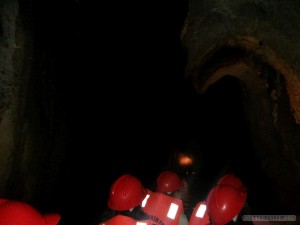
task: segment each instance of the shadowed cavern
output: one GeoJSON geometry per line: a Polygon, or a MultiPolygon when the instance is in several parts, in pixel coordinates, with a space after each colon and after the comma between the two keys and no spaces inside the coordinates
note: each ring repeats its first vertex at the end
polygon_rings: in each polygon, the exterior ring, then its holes
{"type": "Polygon", "coordinates": [[[85,221],[86,217],[93,216],[106,204],[107,190],[114,178],[124,171],[135,172],[147,185],[167,163],[172,163],[172,153],[177,147],[198,157],[192,170],[198,172],[191,179],[194,197],[192,204],[204,197],[214,181],[226,170],[231,170],[239,174],[250,190],[249,203],[255,212],[266,214],[299,214],[300,196],[300,97],[299,70],[300,4],[296,1],[199,1],[195,0],[147,5],[140,5],[141,10],[134,10],[133,3],[115,5],[106,2],[101,11],[94,3],[79,0],[59,1],[9,0],[0,2],[1,21],[0,40],[0,155],[0,190],[1,196],[28,201],[43,211],[59,211],[65,216],[62,222],[85,221]],[[152,161],[140,159],[148,154],[152,161]],[[109,16],[103,14],[107,9],[111,9],[109,16]],[[137,25],[138,17],[143,25],[137,25]],[[82,215],[74,219],[73,214],[82,215]]]}

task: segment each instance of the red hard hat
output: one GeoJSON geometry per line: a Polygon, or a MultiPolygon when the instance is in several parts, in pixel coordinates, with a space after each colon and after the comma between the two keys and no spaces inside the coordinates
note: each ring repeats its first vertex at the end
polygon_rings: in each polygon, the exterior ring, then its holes
{"type": "Polygon", "coordinates": [[[224,225],[232,220],[240,211],[243,207],[246,201],[247,196],[247,192],[243,191],[240,191],[233,187],[228,185],[216,185],[209,193],[206,202],[207,202],[208,214],[212,221],[214,225],[224,225]]]}
{"type": "Polygon", "coordinates": [[[168,170],[161,173],[157,179],[157,183],[156,190],[159,192],[165,193],[172,192],[179,190],[183,185],[183,183],[179,175],[172,171],[168,170]]]}
{"type": "Polygon", "coordinates": [[[137,206],[143,201],[146,196],[146,190],[143,186],[140,180],[133,176],[128,174],[124,174],[115,181],[112,185],[110,189],[109,197],[108,202],[108,207],[114,210],[122,211],[123,210],[128,210],[137,206]]]}
{"type": "Polygon", "coordinates": [[[148,225],[153,224],[151,220],[136,220],[133,218],[128,216],[120,215],[116,215],[108,220],[99,224],[100,225],[135,225],[139,224],[144,225],[148,225]]]}
{"type": "Polygon", "coordinates": [[[24,202],[10,200],[4,199],[0,199],[0,225],[57,225],[60,219],[60,215],[55,213],[45,215],[41,215],[38,211],[26,203],[24,202]]]}
{"type": "Polygon", "coordinates": [[[246,188],[242,182],[238,177],[233,174],[229,173],[230,174],[227,174],[222,177],[218,180],[217,185],[227,185],[231,186],[240,191],[246,191],[246,188]]]}

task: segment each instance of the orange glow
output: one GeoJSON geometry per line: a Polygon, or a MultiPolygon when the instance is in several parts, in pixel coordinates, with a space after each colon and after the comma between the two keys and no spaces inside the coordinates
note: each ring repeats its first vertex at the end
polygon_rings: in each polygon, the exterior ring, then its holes
{"type": "Polygon", "coordinates": [[[190,156],[185,155],[181,154],[183,155],[180,155],[178,161],[181,166],[188,166],[192,164],[192,158],[188,157],[190,156]]]}

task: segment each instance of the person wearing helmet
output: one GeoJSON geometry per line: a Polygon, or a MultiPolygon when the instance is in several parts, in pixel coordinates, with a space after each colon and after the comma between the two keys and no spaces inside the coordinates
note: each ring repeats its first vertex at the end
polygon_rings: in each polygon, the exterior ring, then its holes
{"type": "Polygon", "coordinates": [[[214,225],[224,225],[228,223],[233,220],[234,222],[237,218],[239,213],[242,209],[246,201],[247,196],[247,192],[237,189],[232,186],[228,185],[221,185],[220,184],[212,188],[207,197],[208,214],[214,225]]]}
{"type": "Polygon", "coordinates": [[[0,225],[42,225],[40,224],[47,225],[57,225],[61,218],[60,214],[54,213],[44,214],[44,215],[39,212],[33,207],[30,205],[26,203],[21,201],[4,199],[0,199],[0,225]]]}
{"type": "Polygon", "coordinates": [[[243,183],[240,178],[239,178],[235,175],[232,173],[227,173],[218,180],[217,185],[228,185],[233,187],[234,188],[243,192],[247,192],[245,185],[243,183]]]}
{"type": "Polygon", "coordinates": [[[228,173],[223,176],[218,180],[216,184],[211,190],[208,195],[206,199],[199,202],[194,209],[191,216],[189,221],[189,225],[207,225],[212,223],[214,225],[223,225],[228,223],[231,221],[235,222],[237,218],[237,214],[241,211],[246,201],[247,192],[246,188],[240,179],[232,173],[228,173]],[[215,191],[217,190],[218,194],[215,191]]]}
{"type": "Polygon", "coordinates": [[[206,199],[208,208],[208,214],[213,225],[237,224],[250,225],[270,225],[269,221],[247,221],[243,220],[243,215],[248,214],[246,215],[251,215],[251,210],[247,202],[247,197],[248,191],[246,187],[241,180],[241,179],[232,173],[228,173],[219,179],[215,187],[211,189],[206,199]]]}
{"type": "Polygon", "coordinates": [[[144,200],[147,194],[147,190],[144,187],[140,180],[136,177],[130,174],[126,173],[115,180],[113,184],[111,185],[109,193],[109,197],[107,202],[108,210],[103,212],[98,220],[95,224],[104,224],[104,221],[106,221],[105,224],[111,221],[110,223],[114,223],[114,221],[119,221],[120,219],[124,222],[124,216],[133,218],[131,219],[125,218],[128,224],[134,224],[139,220],[144,220],[145,224],[149,223],[149,217],[146,213],[142,211],[141,206],[142,201],[144,200]],[[122,217],[114,218],[114,217],[122,214],[122,217]]]}
{"type": "Polygon", "coordinates": [[[179,175],[173,171],[171,170],[166,170],[159,175],[156,182],[156,191],[167,194],[168,195],[176,194],[183,186],[183,182],[179,175]]]}
{"type": "Polygon", "coordinates": [[[110,219],[99,224],[100,225],[152,225],[153,223],[149,220],[136,220],[130,217],[122,215],[116,215],[110,219]]]}
{"type": "Polygon", "coordinates": [[[180,191],[184,185],[183,181],[177,173],[171,170],[164,170],[158,177],[156,181],[156,186],[155,190],[149,194],[150,196],[144,206],[144,211],[161,224],[162,223],[166,225],[188,225],[188,221],[187,217],[184,213],[184,209],[183,204],[181,198],[180,191]]]}

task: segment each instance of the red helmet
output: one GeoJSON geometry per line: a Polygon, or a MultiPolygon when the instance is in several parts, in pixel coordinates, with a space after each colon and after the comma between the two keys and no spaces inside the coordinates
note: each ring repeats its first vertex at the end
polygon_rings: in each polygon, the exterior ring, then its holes
{"type": "Polygon", "coordinates": [[[109,197],[108,202],[108,207],[114,210],[122,211],[123,210],[128,210],[137,206],[143,201],[146,196],[147,193],[140,180],[133,176],[128,174],[124,174],[115,181],[112,185],[110,189],[109,197]]]}
{"type": "Polygon", "coordinates": [[[231,186],[240,191],[244,191],[245,193],[246,189],[246,188],[242,182],[238,177],[233,174],[230,173],[225,175],[219,179],[217,185],[227,185],[231,186]]]}
{"type": "Polygon", "coordinates": [[[217,185],[208,194],[206,202],[207,202],[208,214],[212,221],[214,225],[223,225],[231,221],[240,211],[243,207],[246,201],[247,196],[247,192],[239,190],[231,186],[227,185],[217,185]]]}
{"type": "Polygon", "coordinates": [[[136,220],[133,218],[128,216],[120,215],[116,215],[108,220],[99,224],[100,225],[135,225],[139,224],[144,225],[148,225],[153,224],[151,220],[136,220]]]}
{"type": "Polygon", "coordinates": [[[172,171],[168,170],[161,173],[157,179],[157,183],[156,190],[159,192],[165,193],[172,192],[179,190],[183,185],[183,183],[179,175],[172,171]]]}
{"type": "Polygon", "coordinates": [[[38,211],[26,203],[24,202],[10,200],[4,199],[0,199],[0,225],[39,225],[43,224],[44,225],[57,225],[60,219],[60,215],[55,213],[45,215],[41,215],[38,211]]]}

